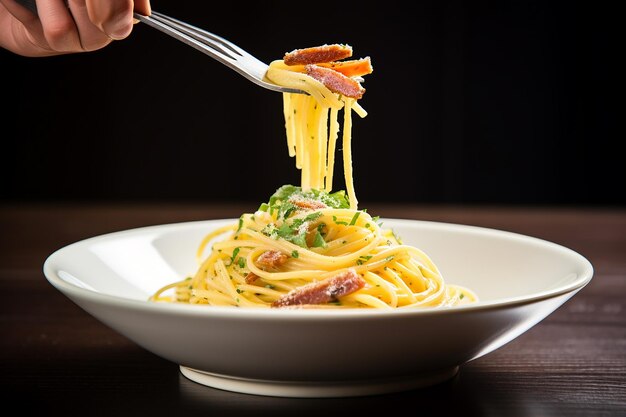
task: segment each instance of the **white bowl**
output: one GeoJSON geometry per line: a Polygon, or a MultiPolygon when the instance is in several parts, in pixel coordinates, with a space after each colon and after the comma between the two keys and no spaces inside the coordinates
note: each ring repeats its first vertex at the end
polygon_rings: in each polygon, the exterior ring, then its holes
{"type": "Polygon", "coordinates": [[[384,311],[365,309],[343,310],[287,310],[231,308],[147,302],[148,297],[161,286],[194,273],[196,269],[195,251],[202,237],[209,231],[237,219],[229,219],[153,226],[98,236],[69,245],[53,253],[45,262],[44,273],[51,284],[96,318],[151,352],[180,365],[183,374],[194,381],[217,388],[246,393],[292,397],[328,397],[378,394],[416,388],[440,382],[455,375],[460,365],[489,353],[520,335],[558,308],[592,279],[593,267],[582,255],[560,245],[535,238],[503,231],[455,224],[392,219],[384,219],[384,226],[393,228],[405,242],[423,249],[440,269],[446,282],[467,286],[478,294],[480,302],[470,305],[437,309],[384,311]]]}

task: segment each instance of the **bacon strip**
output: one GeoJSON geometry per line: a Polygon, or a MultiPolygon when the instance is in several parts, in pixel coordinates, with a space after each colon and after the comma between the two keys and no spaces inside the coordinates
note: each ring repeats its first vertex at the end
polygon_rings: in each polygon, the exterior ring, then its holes
{"type": "Polygon", "coordinates": [[[276,250],[269,250],[260,255],[256,260],[255,263],[260,269],[266,270],[274,270],[285,263],[289,259],[288,255],[276,250]]]}
{"type": "Polygon", "coordinates": [[[255,274],[251,272],[249,272],[245,277],[245,281],[246,283],[251,285],[254,284],[259,277],[255,274]]]}
{"type": "MultiPolygon", "coordinates": [[[[371,59],[368,57],[355,60],[340,61],[314,64],[323,67],[332,69],[349,77],[354,77],[367,75],[373,73],[373,68],[371,64],[371,59]]],[[[296,72],[305,73],[305,65],[299,64],[301,65],[294,65],[289,67],[290,71],[296,72]]]]}
{"type": "Polygon", "coordinates": [[[365,282],[352,268],[345,272],[319,282],[309,284],[295,289],[281,297],[272,304],[272,307],[276,307],[280,308],[316,304],[322,304],[335,301],[340,297],[350,294],[360,289],[365,285],[365,282]]]}
{"type": "Polygon", "coordinates": [[[316,47],[297,49],[285,54],[283,60],[286,65],[313,64],[327,62],[331,62],[342,59],[347,58],[352,56],[352,47],[348,45],[333,44],[331,45],[324,45],[316,47]]]}
{"type": "Polygon", "coordinates": [[[366,91],[357,81],[338,72],[332,69],[322,67],[315,65],[305,65],[306,74],[321,82],[323,84],[330,90],[348,97],[360,99],[366,91]]]}
{"type": "Polygon", "coordinates": [[[300,209],[307,210],[316,210],[323,209],[328,207],[327,205],[320,201],[315,200],[306,198],[289,198],[288,201],[296,206],[300,209]]]}
{"type": "Polygon", "coordinates": [[[369,56],[361,59],[355,60],[335,62],[323,63],[319,63],[319,67],[320,66],[332,69],[341,73],[349,77],[361,76],[371,74],[373,70],[369,56]]]}

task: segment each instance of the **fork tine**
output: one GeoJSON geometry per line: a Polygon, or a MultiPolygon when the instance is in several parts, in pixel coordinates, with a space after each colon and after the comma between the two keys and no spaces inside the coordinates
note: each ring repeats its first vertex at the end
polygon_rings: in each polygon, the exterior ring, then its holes
{"type": "Polygon", "coordinates": [[[171,23],[175,24],[179,27],[185,28],[198,34],[203,35],[204,39],[208,38],[221,44],[236,54],[262,63],[260,60],[235,44],[213,33],[174,18],[155,11],[151,14],[160,18],[167,20],[171,23]]]}
{"type": "Polygon", "coordinates": [[[204,46],[202,50],[204,52],[214,52],[219,54],[223,59],[228,59],[232,62],[236,62],[238,55],[231,50],[225,48],[221,45],[216,43],[211,40],[184,26],[157,15],[155,15],[150,17],[151,20],[165,26],[171,30],[177,32],[185,37],[190,38],[204,46]]]}
{"type": "Polygon", "coordinates": [[[268,66],[244,51],[245,56],[243,56],[235,50],[234,45],[239,51],[240,48],[218,36],[188,24],[158,13],[153,13],[152,20],[171,29],[179,32],[206,46],[203,52],[210,54],[217,55],[222,58],[222,62],[244,75],[252,76],[255,79],[262,80],[267,70],[268,66]]]}
{"type": "Polygon", "coordinates": [[[169,24],[186,33],[188,33],[196,39],[209,45],[214,48],[218,49],[227,55],[231,56],[244,71],[260,79],[263,79],[268,67],[268,65],[233,43],[219,36],[212,33],[176,19],[157,12],[153,12],[156,18],[169,24]]]}
{"type": "Polygon", "coordinates": [[[306,93],[300,90],[280,86],[268,81],[265,76],[269,66],[234,44],[212,33],[154,11],[151,16],[145,16],[134,12],[134,17],[140,21],[208,55],[237,72],[249,80],[258,85],[271,90],[286,93],[306,93]]]}

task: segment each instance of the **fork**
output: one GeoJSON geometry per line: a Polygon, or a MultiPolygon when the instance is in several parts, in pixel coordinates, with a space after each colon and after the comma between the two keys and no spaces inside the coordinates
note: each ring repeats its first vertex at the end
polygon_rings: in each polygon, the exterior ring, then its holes
{"type": "MultiPolygon", "coordinates": [[[[134,13],[135,19],[164,33],[206,54],[239,73],[250,81],[269,90],[286,93],[297,93],[308,94],[301,90],[284,87],[272,83],[266,76],[268,65],[233,43],[213,33],[196,27],[158,12],[153,11],[150,16],[134,13]]],[[[35,14],[37,14],[36,0],[15,0],[35,14]]]]}
{"type": "Polygon", "coordinates": [[[269,81],[266,76],[268,65],[233,43],[217,35],[160,13],[153,11],[149,17],[134,12],[134,17],[140,21],[206,54],[239,73],[253,83],[273,91],[281,92],[306,94],[304,91],[280,86],[269,81]]]}

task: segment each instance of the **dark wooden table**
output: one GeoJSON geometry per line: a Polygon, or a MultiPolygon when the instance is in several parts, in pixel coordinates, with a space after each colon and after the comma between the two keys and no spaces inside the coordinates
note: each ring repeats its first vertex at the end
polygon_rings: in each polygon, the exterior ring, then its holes
{"type": "Polygon", "coordinates": [[[122,229],[164,223],[238,216],[241,212],[254,210],[256,205],[183,205],[154,203],[139,205],[82,205],[78,204],[46,205],[0,205],[0,282],[2,298],[0,304],[2,393],[4,409],[14,403],[23,414],[29,411],[71,415],[178,415],[184,412],[200,412],[207,416],[249,415],[288,416],[364,415],[401,413],[405,415],[526,416],[626,416],[626,209],[442,207],[369,205],[369,212],[388,217],[420,219],[477,225],[519,232],[553,241],[578,251],[592,262],[596,271],[592,282],[553,314],[517,339],[492,353],[465,365],[453,380],[426,389],[380,396],[340,399],[290,399],[244,395],[208,388],[189,381],[180,375],[177,365],[154,355],[103,325],[76,306],[48,283],[42,273],[42,263],[52,251],[77,240],[122,229]]]}

